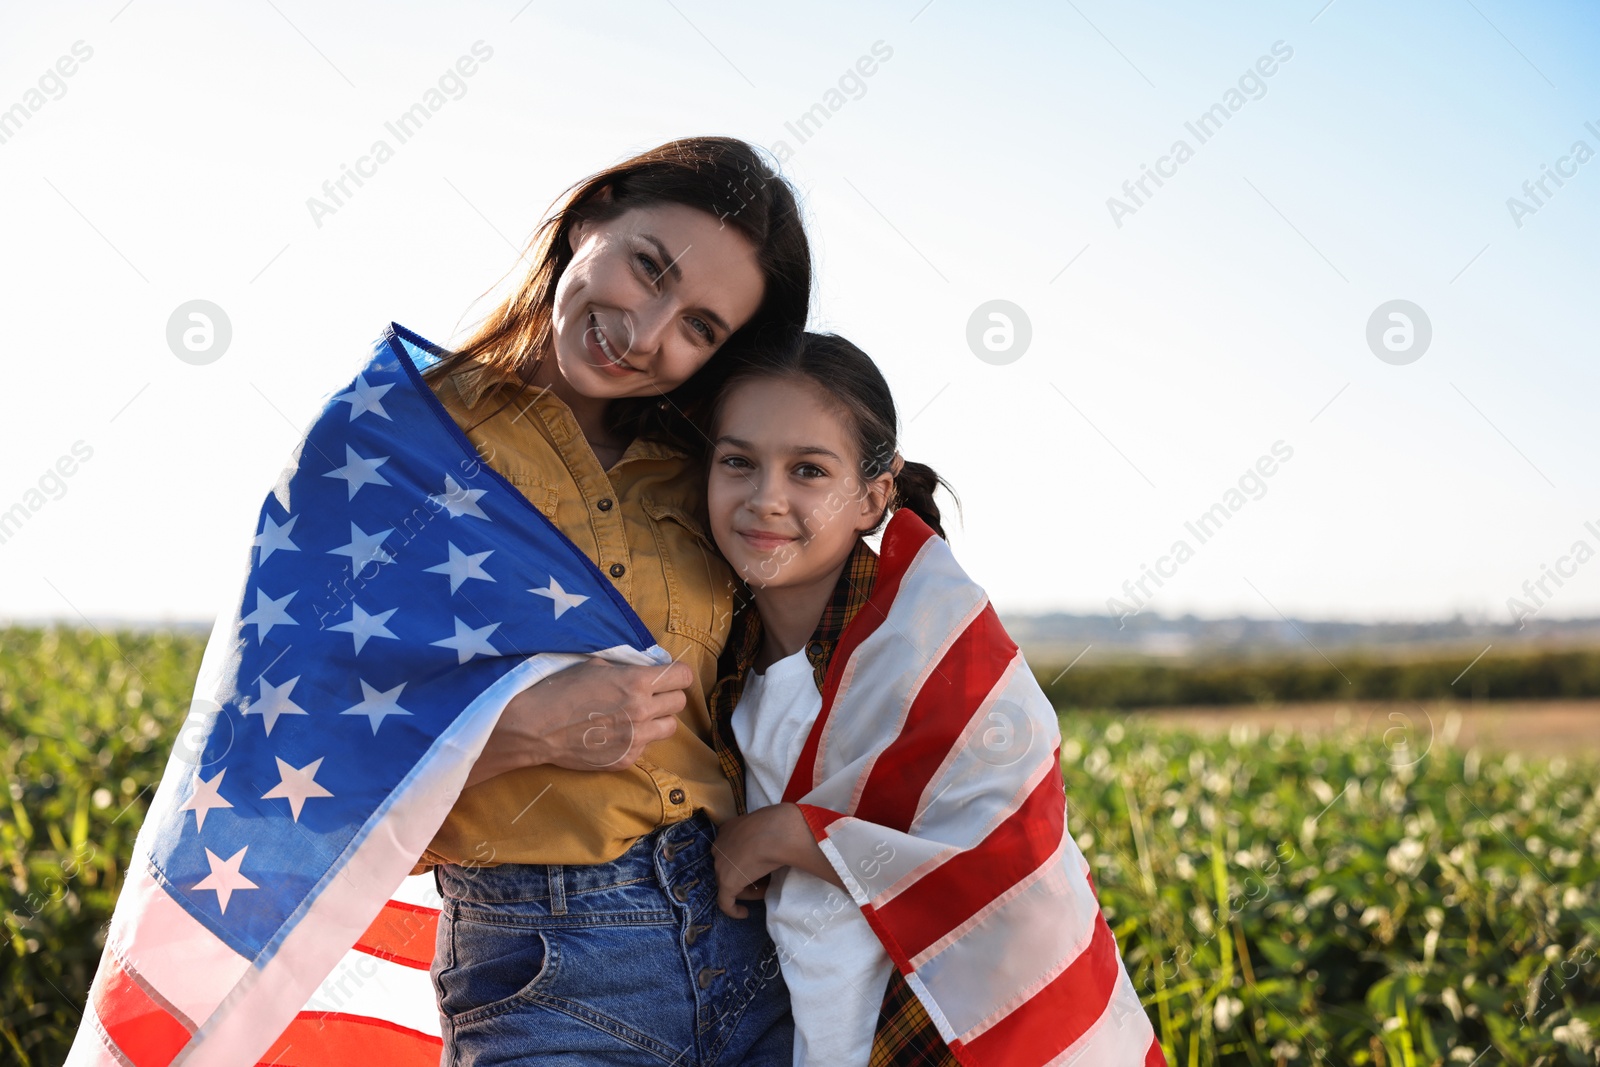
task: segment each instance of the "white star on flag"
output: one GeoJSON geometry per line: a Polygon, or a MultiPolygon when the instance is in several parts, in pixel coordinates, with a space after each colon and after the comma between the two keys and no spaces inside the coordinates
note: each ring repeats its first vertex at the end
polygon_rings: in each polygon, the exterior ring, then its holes
{"type": "Polygon", "coordinates": [[[352,602],[352,620],[326,627],[331,631],[345,632],[353,635],[356,654],[359,654],[367,641],[374,637],[398,639],[385,625],[389,618],[395,614],[398,609],[390,609],[379,614],[369,614],[357,604],[352,602]]]}
{"type": "Polygon", "coordinates": [[[456,592],[462,583],[469,578],[483,579],[491,582],[496,580],[481,568],[481,564],[494,550],[471,554],[464,553],[452,543],[447,542],[449,557],[448,561],[432,567],[424,568],[424,572],[445,574],[450,577],[452,594],[456,592]]]}
{"type": "Polygon", "coordinates": [[[438,505],[447,509],[452,519],[467,515],[491,521],[478,505],[477,500],[488,492],[482,489],[469,490],[457,483],[450,475],[445,475],[445,491],[441,494],[431,494],[429,499],[438,505]]]}
{"type": "Polygon", "coordinates": [[[232,804],[220,796],[220,783],[227,769],[223,768],[209,781],[204,781],[197,771],[194,778],[194,793],[178,810],[193,810],[196,815],[196,831],[202,830],[206,814],[214,808],[233,808],[232,804]]]}
{"type": "Polygon", "coordinates": [[[208,876],[191,887],[191,891],[204,889],[216,891],[220,909],[224,914],[233,892],[239,890],[260,888],[239,871],[248,846],[244,846],[225,861],[209,849],[205,850],[210,869],[208,876]]]}
{"type": "Polygon", "coordinates": [[[301,676],[297,676],[277,687],[265,681],[264,677],[259,679],[260,697],[248,705],[243,711],[243,715],[247,716],[259,714],[264,717],[265,733],[269,736],[279,716],[284,715],[308,715],[306,711],[291,700],[289,696],[301,676]]]}
{"type": "Polygon", "coordinates": [[[580,605],[589,599],[587,596],[567,593],[552,574],[549,586],[542,588],[530,588],[529,592],[549,598],[554,603],[554,618],[559,619],[565,611],[580,605]]]}
{"type": "Polygon", "coordinates": [[[362,457],[350,446],[346,444],[346,465],[328,472],[323,476],[344,479],[348,485],[348,499],[353,499],[359,489],[368,484],[388,486],[392,485],[382,475],[377,473],[377,469],[391,457],[385,456],[368,458],[362,457]]]}
{"type": "Polygon", "coordinates": [[[398,705],[398,696],[408,683],[402,683],[391,689],[382,692],[362,679],[361,684],[364,700],[339,714],[344,715],[364,715],[369,717],[373,735],[376,734],[381,723],[386,716],[393,715],[408,716],[412,714],[398,705]]]}
{"type": "Polygon", "coordinates": [[[368,563],[375,561],[381,564],[393,563],[393,557],[380,546],[389,534],[394,533],[391,527],[370,535],[361,530],[354,521],[350,525],[351,542],[345,545],[329,550],[327,554],[336,554],[348,556],[352,561],[352,572],[358,576],[368,563]]]}
{"type": "Polygon", "coordinates": [[[263,641],[274,625],[299,625],[287,612],[285,606],[299,591],[292,591],[281,599],[274,599],[258,586],[256,608],[240,620],[241,628],[253,624],[258,627],[258,642],[263,641]]]}
{"type": "Polygon", "coordinates": [[[280,777],[280,783],[264,794],[261,799],[283,798],[289,800],[294,820],[296,823],[306,800],[315,797],[333,797],[332,793],[314,781],[314,777],[324,757],[320,757],[302,768],[297,769],[281,758],[275,757],[280,777]]]}
{"type": "Polygon", "coordinates": [[[454,649],[458,655],[458,664],[465,664],[477,654],[498,655],[498,651],[488,642],[488,636],[501,624],[497,622],[479,629],[473,629],[458,618],[454,618],[455,632],[453,637],[431,642],[430,644],[454,649]]]}
{"type": "Polygon", "coordinates": [[[288,538],[299,516],[290,516],[289,520],[281,526],[277,525],[270,515],[263,515],[264,526],[252,543],[261,549],[258,563],[263,563],[276,551],[299,551],[299,547],[288,538]]]}
{"type": "Polygon", "coordinates": [[[358,374],[352,389],[334,397],[334,401],[343,401],[351,404],[350,421],[367,412],[371,412],[393,421],[381,405],[381,397],[395,386],[391,383],[379,386],[368,385],[362,374],[358,374]]]}

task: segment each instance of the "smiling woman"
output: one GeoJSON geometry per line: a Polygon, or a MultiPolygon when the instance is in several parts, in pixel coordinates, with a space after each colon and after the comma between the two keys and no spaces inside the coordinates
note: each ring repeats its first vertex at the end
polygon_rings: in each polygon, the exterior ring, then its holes
{"type": "Polygon", "coordinates": [[[728,138],[695,138],[662,145],[575,185],[536,236],[528,257],[534,268],[459,350],[428,370],[428,382],[487,463],[525,494],[611,581],[674,661],[668,668],[624,666],[597,658],[555,674],[513,698],[416,872],[432,869],[443,900],[432,968],[447,1063],[490,1063],[548,1056],[562,1062],[791,1064],[792,1028],[788,998],[764,923],[735,921],[716,910],[711,845],[717,825],[738,814],[739,759],[712,732],[706,700],[731,623],[734,579],[706,533],[700,419],[730,361],[768,330],[795,330],[806,318],[811,276],[809,250],[792,191],[747,144],[728,138]]]}

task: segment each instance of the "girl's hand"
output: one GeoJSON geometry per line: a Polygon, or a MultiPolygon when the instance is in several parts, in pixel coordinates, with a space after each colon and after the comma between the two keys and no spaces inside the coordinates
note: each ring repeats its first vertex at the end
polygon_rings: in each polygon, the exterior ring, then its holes
{"type": "Polygon", "coordinates": [[[648,744],[673,735],[687,701],[684,690],[695,682],[690,667],[676,661],[664,667],[617,664],[592,656],[583,663],[555,673],[515,695],[508,704],[467,779],[467,786],[521,767],[549,764],[577,770],[616,770],[631,767],[648,744]]]}
{"type": "Polygon", "coordinates": [[[738,904],[736,900],[764,898],[769,873],[783,867],[798,867],[843,889],[844,885],[816,842],[797,805],[787,803],[764,807],[726,821],[719,826],[713,848],[718,885],[718,904],[723,913],[740,920],[748,916],[748,908],[738,904]]]}

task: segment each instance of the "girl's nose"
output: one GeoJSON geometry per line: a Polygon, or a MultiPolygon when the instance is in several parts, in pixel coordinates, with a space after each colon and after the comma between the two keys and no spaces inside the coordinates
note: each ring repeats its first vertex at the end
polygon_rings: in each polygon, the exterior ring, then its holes
{"type": "Polygon", "coordinates": [[[778,473],[769,468],[750,475],[750,489],[747,499],[747,506],[757,514],[774,514],[785,510],[786,500],[780,491],[781,483],[778,473]]]}

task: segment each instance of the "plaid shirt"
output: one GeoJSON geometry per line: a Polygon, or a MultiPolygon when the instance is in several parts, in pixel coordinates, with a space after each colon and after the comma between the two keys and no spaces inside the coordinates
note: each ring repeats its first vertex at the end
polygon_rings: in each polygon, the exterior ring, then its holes
{"type": "MultiPolygon", "coordinates": [[[[745,814],[744,766],[730,720],[742,694],[744,680],[761,647],[762,633],[759,614],[746,590],[737,594],[731,634],[718,665],[718,680],[708,699],[714,748],[733,787],[738,813],[745,814]]],[[[871,1051],[869,1067],[896,1067],[900,1065],[923,1067],[955,1067],[959,1064],[898,969],[891,970],[871,1051]]],[[[858,539],[829,601],[805,649],[819,690],[823,685],[834,648],[871,593],[878,573],[878,557],[864,541],[858,539]]]]}

